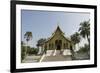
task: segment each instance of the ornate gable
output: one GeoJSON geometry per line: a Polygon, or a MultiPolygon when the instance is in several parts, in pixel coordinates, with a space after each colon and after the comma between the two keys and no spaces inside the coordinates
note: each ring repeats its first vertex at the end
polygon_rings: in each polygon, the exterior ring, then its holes
{"type": "Polygon", "coordinates": [[[56,29],[50,38],[48,38],[46,42],[47,42],[53,38],[53,37],[58,36],[59,38],[60,35],[68,41],[69,41],[71,40],[65,37],[63,32],[62,31],[58,25],[56,29]]]}
{"type": "Polygon", "coordinates": [[[64,35],[64,34],[58,25],[57,27],[53,34],[51,35],[59,34],[57,33],[64,35]]]}

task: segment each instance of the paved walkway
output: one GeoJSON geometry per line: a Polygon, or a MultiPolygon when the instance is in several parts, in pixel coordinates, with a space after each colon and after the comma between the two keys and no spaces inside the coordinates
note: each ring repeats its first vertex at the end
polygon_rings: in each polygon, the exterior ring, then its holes
{"type": "MultiPolygon", "coordinates": [[[[23,61],[23,63],[32,63],[39,62],[41,59],[41,62],[46,62],[59,61],[71,61],[72,59],[70,55],[65,56],[61,55],[49,56],[44,56],[42,60],[41,57],[42,59],[42,56],[38,56],[32,55],[30,56],[26,56],[26,57],[23,61]]],[[[85,54],[75,54],[76,60],[84,60],[89,59],[87,55],[85,54]]]]}
{"type": "Polygon", "coordinates": [[[43,60],[41,61],[43,62],[56,61],[70,61],[71,60],[71,56],[65,56],[61,55],[57,55],[55,56],[45,56],[43,60]]]}
{"type": "Polygon", "coordinates": [[[88,53],[79,53],[75,54],[76,61],[77,60],[89,60],[90,59],[88,55],[86,54],[88,53]]]}
{"type": "Polygon", "coordinates": [[[26,63],[31,63],[38,62],[40,60],[41,56],[37,56],[33,55],[29,56],[30,55],[26,56],[26,58],[21,62],[26,63]]]}
{"type": "MultiPolygon", "coordinates": [[[[71,57],[69,56],[55,55],[57,56],[45,56],[41,62],[48,62],[51,61],[49,62],[54,61],[70,61],[71,59],[71,57]]],[[[36,56],[32,55],[30,56],[26,56],[26,58],[21,62],[26,63],[32,63],[39,62],[39,61],[41,58],[41,56],[36,56]]]]}

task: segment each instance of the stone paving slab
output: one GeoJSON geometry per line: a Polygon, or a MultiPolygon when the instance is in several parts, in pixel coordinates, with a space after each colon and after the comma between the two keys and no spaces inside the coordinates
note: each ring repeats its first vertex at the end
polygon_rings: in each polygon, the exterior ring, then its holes
{"type": "Polygon", "coordinates": [[[41,61],[43,62],[56,61],[68,61],[72,60],[71,57],[72,56],[68,56],[58,55],[56,56],[45,56],[43,60],[41,61]]]}
{"type": "Polygon", "coordinates": [[[26,58],[21,62],[24,63],[31,63],[38,62],[41,57],[42,56],[37,56],[33,55],[29,56],[30,55],[26,56],[26,58]]]}

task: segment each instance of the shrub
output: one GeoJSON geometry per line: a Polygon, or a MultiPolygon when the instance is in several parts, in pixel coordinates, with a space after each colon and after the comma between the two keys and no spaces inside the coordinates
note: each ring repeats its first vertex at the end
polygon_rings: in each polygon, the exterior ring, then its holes
{"type": "Polygon", "coordinates": [[[83,48],[82,46],[78,52],[78,53],[82,52],[80,53],[87,53],[91,50],[90,49],[89,45],[85,44],[83,48]]]}
{"type": "Polygon", "coordinates": [[[21,46],[21,63],[22,61],[25,57],[26,52],[25,51],[25,46],[21,46]]]}
{"type": "Polygon", "coordinates": [[[35,54],[35,56],[38,52],[38,49],[36,48],[27,48],[27,53],[30,55],[35,54]]]}
{"type": "Polygon", "coordinates": [[[36,56],[38,53],[39,49],[38,48],[34,48],[33,54],[34,53],[36,56]]]}

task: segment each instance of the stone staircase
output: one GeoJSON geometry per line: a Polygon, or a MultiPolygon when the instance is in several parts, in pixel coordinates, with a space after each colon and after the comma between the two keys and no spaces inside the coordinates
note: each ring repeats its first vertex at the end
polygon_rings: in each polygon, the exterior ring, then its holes
{"type": "Polygon", "coordinates": [[[59,50],[55,50],[55,53],[54,51],[53,56],[58,55],[62,54],[61,53],[61,51],[59,50]]]}
{"type": "Polygon", "coordinates": [[[49,50],[48,52],[47,50],[46,56],[51,56],[60,55],[61,53],[61,51],[59,50],[49,50]]]}
{"type": "Polygon", "coordinates": [[[54,61],[67,61],[72,60],[70,52],[68,50],[64,50],[61,54],[61,51],[59,50],[48,50],[46,54],[45,53],[43,57],[42,57],[40,62],[47,62],[51,61],[49,62],[54,61]],[[69,53],[68,54],[68,52],[69,52],[69,53]],[[67,53],[67,54],[66,55],[66,53],[67,53]]]}
{"type": "Polygon", "coordinates": [[[60,55],[56,55],[54,56],[45,56],[43,60],[41,61],[44,62],[48,62],[51,61],[49,62],[54,61],[68,61],[72,60],[71,57],[72,56],[66,56],[60,55]]]}
{"type": "Polygon", "coordinates": [[[65,50],[61,52],[60,50],[48,50],[46,54],[46,56],[50,56],[63,55],[71,55],[71,54],[70,50],[65,50]]]}

